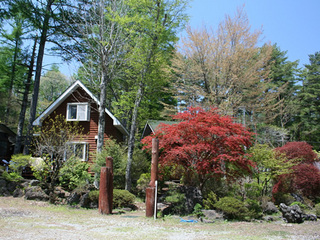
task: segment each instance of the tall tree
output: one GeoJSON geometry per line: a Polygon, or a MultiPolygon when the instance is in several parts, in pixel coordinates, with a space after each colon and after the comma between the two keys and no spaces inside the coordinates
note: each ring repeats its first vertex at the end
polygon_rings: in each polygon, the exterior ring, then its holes
{"type": "Polygon", "coordinates": [[[105,117],[105,111],[107,96],[107,89],[114,80],[118,77],[119,69],[123,65],[127,44],[130,39],[130,32],[125,30],[126,25],[131,24],[132,20],[128,15],[128,7],[125,0],[92,0],[86,1],[81,0],[75,8],[74,13],[75,18],[70,20],[66,32],[74,44],[72,45],[66,45],[56,42],[64,51],[68,51],[71,56],[78,56],[77,58],[82,64],[82,76],[86,76],[88,82],[91,82],[91,86],[98,90],[100,100],[98,128],[97,151],[101,152],[104,141],[105,117]],[[97,77],[98,81],[93,78],[97,77]]]}
{"type": "Polygon", "coordinates": [[[187,28],[187,37],[183,38],[175,63],[175,70],[177,78],[178,99],[181,95],[183,101],[186,105],[195,104],[201,105],[205,107],[216,106],[224,113],[236,116],[240,109],[244,109],[246,113],[256,117],[256,112],[263,112],[270,111],[270,100],[274,98],[272,92],[267,92],[267,83],[270,70],[268,64],[271,57],[272,47],[268,44],[264,44],[263,47],[259,47],[262,30],[252,31],[246,14],[243,8],[239,8],[234,17],[226,16],[224,21],[221,22],[217,30],[209,29],[205,27],[198,29],[187,28]]]}
{"type": "Polygon", "coordinates": [[[140,106],[148,88],[151,91],[156,91],[154,83],[160,78],[163,71],[168,65],[173,50],[173,46],[177,40],[176,31],[183,25],[186,18],[184,11],[187,5],[187,1],[174,0],[170,1],[158,0],[152,0],[142,1],[130,0],[129,3],[131,11],[137,13],[138,20],[135,25],[131,27],[132,31],[137,32],[133,41],[134,50],[130,52],[130,68],[131,76],[135,81],[135,98],[132,113],[131,124],[128,143],[128,155],[126,171],[126,184],[125,189],[131,190],[131,167],[135,141],[135,135],[137,128],[137,122],[140,106]]]}
{"type": "Polygon", "coordinates": [[[315,52],[317,53],[309,55],[309,59],[310,63],[305,65],[305,69],[303,81],[301,90],[298,95],[301,104],[300,117],[300,135],[298,140],[303,140],[315,144],[320,142],[320,79],[320,52],[315,52]]]}

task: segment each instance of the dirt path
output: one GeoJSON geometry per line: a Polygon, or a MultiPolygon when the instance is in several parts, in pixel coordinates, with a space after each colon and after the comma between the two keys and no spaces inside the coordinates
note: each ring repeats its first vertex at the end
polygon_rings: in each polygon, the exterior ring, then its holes
{"type": "Polygon", "coordinates": [[[108,216],[99,214],[97,210],[76,209],[64,206],[55,206],[44,202],[28,201],[22,198],[0,197],[0,239],[80,239],[161,239],[245,239],[306,239],[311,240],[320,239],[320,222],[308,222],[301,224],[267,223],[227,222],[217,222],[212,224],[198,223],[181,223],[179,217],[169,217],[156,220],[144,218],[144,211],[138,211],[125,214],[108,216]]]}

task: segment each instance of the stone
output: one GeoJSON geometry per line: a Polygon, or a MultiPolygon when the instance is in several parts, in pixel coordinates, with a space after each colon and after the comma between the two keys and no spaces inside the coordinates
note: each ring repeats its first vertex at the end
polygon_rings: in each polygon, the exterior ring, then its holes
{"type": "Polygon", "coordinates": [[[3,179],[0,179],[0,188],[6,188],[7,185],[7,181],[3,179]]]}
{"type": "Polygon", "coordinates": [[[12,193],[14,192],[17,187],[18,183],[14,182],[8,182],[7,185],[7,190],[12,193]]]}
{"type": "Polygon", "coordinates": [[[273,214],[278,212],[279,211],[278,209],[273,202],[267,202],[265,206],[263,206],[263,210],[264,214],[273,214]]]}
{"type": "Polygon", "coordinates": [[[38,180],[31,180],[29,184],[31,186],[38,186],[40,183],[40,181],[38,180]]]}
{"type": "Polygon", "coordinates": [[[204,215],[203,219],[205,219],[209,221],[220,220],[224,219],[223,218],[223,214],[222,213],[215,210],[202,210],[202,212],[204,215]]]}
{"type": "Polygon", "coordinates": [[[72,192],[68,198],[67,196],[67,203],[70,205],[78,204],[80,203],[80,199],[81,195],[80,194],[76,192],[72,192]]]}
{"type": "Polygon", "coordinates": [[[24,195],[24,191],[22,189],[18,188],[16,188],[13,193],[13,197],[22,197],[24,195]]]}
{"type": "Polygon", "coordinates": [[[49,200],[49,197],[40,187],[36,186],[31,186],[33,187],[28,187],[25,191],[25,199],[30,200],[47,201],[49,200]]]}
{"type": "Polygon", "coordinates": [[[281,203],[280,206],[280,210],[282,213],[283,218],[289,223],[303,223],[304,221],[304,217],[303,219],[304,214],[303,213],[298,205],[288,206],[283,203],[281,203]]]}
{"type": "Polygon", "coordinates": [[[186,201],[185,204],[185,214],[189,214],[193,212],[194,211],[194,207],[197,203],[201,204],[203,199],[202,196],[201,192],[198,188],[187,186],[181,186],[177,188],[181,191],[179,192],[183,193],[185,196],[186,201]]]}
{"type": "Polygon", "coordinates": [[[303,217],[304,220],[309,221],[317,221],[317,216],[313,214],[304,214],[303,217]]]}
{"type": "Polygon", "coordinates": [[[85,193],[85,194],[81,196],[79,204],[80,204],[80,207],[85,208],[90,208],[90,202],[89,193],[85,193]]]}

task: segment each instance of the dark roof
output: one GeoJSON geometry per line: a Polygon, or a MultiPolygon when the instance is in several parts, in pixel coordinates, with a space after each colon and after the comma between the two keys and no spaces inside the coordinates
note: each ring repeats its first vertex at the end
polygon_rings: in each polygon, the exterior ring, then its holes
{"type": "Polygon", "coordinates": [[[172,121],[158,120],[148,120],[145,126],[142,134],[141,139],[145,137],[154,133],[155,133],[156,129],[157,131],[159,126],[161,124],[167,124],[171,125],[177,123],[176,121],[172,121]]]}
{"type": "Polygon", "coordinates": [[[16,136],[16,134],[9,128],[5,125],[4,124],[0,124],[0,132],[6,133],[10,136],[16,136]]]}

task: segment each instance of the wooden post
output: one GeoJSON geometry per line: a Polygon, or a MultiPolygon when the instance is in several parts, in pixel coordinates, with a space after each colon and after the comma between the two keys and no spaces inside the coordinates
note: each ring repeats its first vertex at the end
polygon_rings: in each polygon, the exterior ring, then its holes
{"type": "Polygon", "coordinates": [[[112,206],[113,200],[113,161],[112,157],[107,157],[106,160],[106,167],[102,167],[101,169],[100,180],[99,201],[99,212],[102,214],[112,214],[112,210],[113,204],[112,206]]]}
{"type": "Polygon", "coordinates": [[[146,190],[146,217],[153,217],[155,213],[155,208],[155,182],[157,181],[158,175],[158,166],[159,146],[159,141],[157,138],[153,138],[152,141],[152,153],[151,172],[151,182],[150,180],[149,186],[146,190]]]}

